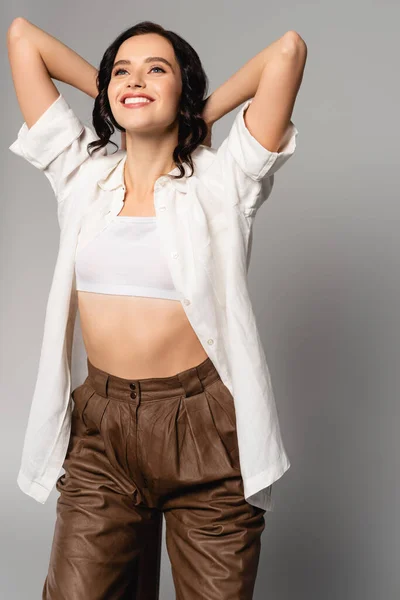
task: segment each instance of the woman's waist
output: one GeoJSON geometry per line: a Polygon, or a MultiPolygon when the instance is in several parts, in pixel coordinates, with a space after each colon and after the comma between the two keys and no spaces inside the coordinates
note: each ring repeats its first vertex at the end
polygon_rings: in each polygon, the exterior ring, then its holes
{"type": "Polygon", "coordinates": [[[105,370],[116,374],[121,377],[136,378],[169,376],[184,369],[195,365],[204,360],[207,356],[179,301],[156,298],[117,296],[78,291],[78,305],[82,335],[87,354],[94,364],[100,365],[105,370]]]}

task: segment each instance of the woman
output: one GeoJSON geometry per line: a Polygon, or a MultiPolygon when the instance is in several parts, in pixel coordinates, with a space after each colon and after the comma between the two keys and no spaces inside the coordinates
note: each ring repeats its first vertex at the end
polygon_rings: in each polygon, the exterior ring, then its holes
{"type": "Polygon", "coordinates": [[[60,247],[48,303],[38,377],[29,417],[18,483],[23,492],[44,503],[55,483],[58,491],[57,518],[48,573],[43,590],[43,599],[158,599],[162,514],[166,520],[166,540],[178,599],[252,598],[266,510],[272,510],[271,486],[290,466],[282,441],[269,374],[248,294],[246,276],[251,250],[251,231],[255,213],[271,192],[275,173],[295,151],[297,130],[290,119],[304,68],[307,47],[292,30],[263,50],[205,101],[207,79],[196,51],[178,35],[150,22],[142,22],[121,33],[105,52],[98,71],[65,45],[24,19],[15,19],[8,31],[8,49],[16,94],[25,121],[10,149],[44,172],[54,191],[60,228],[60,247]],[[66,82],[95,98],[93,117],[95,133],[78,119],[51,79],[66,82]],[[227,137],[216,151],[210,147],[212,123],[247,99],[227,137]],[[116,127],[123,135],[123,149],[111,155],[105,149],[116,127]],[[83,373],[83,362],[88,369],[83,382],[75,387],[72,381],[83,373]],[[81,333],[85,354],[79,356],[75,342],[81,333]]]}

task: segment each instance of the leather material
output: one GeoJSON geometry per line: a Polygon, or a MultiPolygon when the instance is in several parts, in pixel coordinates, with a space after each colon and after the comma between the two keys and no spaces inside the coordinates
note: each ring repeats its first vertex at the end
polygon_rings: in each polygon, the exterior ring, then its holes
{"type": "Polygon", "coordinates": [[[265,527],[265,510],[246,503],[240,469],[234,400],[209,357],[203,363],[170,377],[129,380],[110,375],[88,362],[88,378],[72,392],[74,404],[70,442],[63,466],[66,472],[55,483],[60,495],[57,501],[57,516],[48,572],[43,589],[43,600],[159,600],[159,591],[163,514],[165,518],[167,549],[171,565],[177,600],[252,600],[259,559],[262,533],[265,527]]]}

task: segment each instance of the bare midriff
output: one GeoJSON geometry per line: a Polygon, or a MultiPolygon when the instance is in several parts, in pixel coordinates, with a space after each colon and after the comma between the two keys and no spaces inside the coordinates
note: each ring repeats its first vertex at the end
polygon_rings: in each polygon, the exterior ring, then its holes
{"type": "Polygon", "coordinates": [[[88,358],[93,365],[109,373],[123,378],[132,379],[159,377],[167,377],[197,365],[206,359],[207,355],[188,319],[183,307],[179,301],[160,298],[125,296],[78,291],[78,303],[82,336],[88,358]]]}

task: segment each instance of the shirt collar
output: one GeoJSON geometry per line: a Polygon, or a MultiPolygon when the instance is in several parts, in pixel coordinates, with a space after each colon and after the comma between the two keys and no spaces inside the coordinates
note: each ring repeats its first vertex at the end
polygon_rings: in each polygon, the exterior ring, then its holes
{"type": "MultiPolygon", "coordinates": [[[[124,185],[124,167],[127,156],[126,150],[119,150],[114,154],[116,155],[120,154],[116,161],[103,175],[97,182],[100,188],[107,191],[116,189],[124,185]]],[[[172,184],[179,192],[187,193],[187,183],[186,178],[190,172],[189,166],[185,163],[182,163],[185,171],[185,176],[179,180],[169,176],[174,175],[179,175],[180,172],[177,166],[165,176],[170,178],[172,184]]]]}

